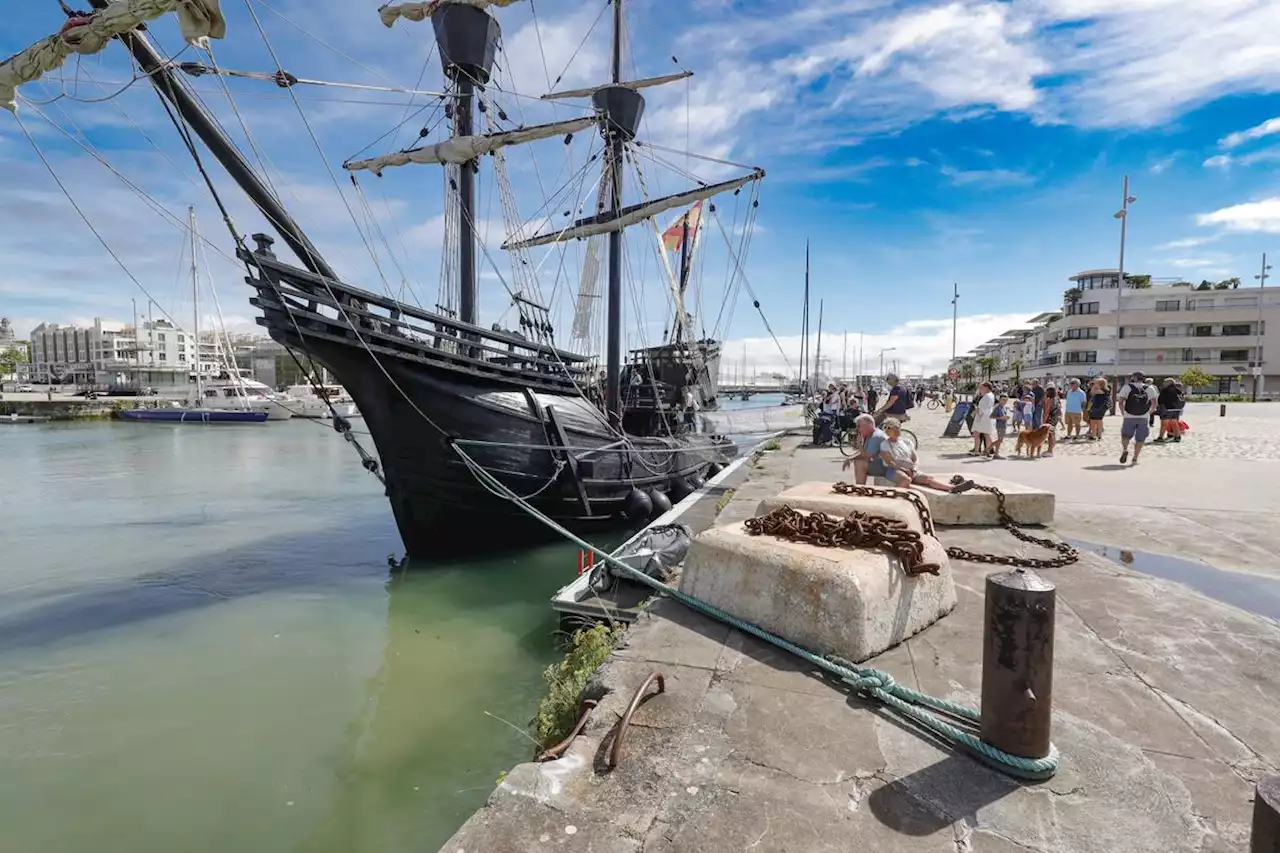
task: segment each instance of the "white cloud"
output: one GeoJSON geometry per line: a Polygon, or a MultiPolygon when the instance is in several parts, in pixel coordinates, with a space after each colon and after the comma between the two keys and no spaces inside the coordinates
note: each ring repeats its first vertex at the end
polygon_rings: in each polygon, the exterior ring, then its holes
{"type": "Polygon", "coordinates": [[[1149,167],[1149,171],[1153,174],[1160,174],[1166,171],[1174,165],[1179,155],[1176,153],[1167,157],[1158,160],[1149,167]]]}
{"type": "MultiPolygon", "coordinates": [[[[824,332],[821,339],[821,354],[824,373],[841,374],[846,363],[850,375],[857,369],[859,344],[862,352],[863,372],[876,373],[880,367],[880,350],[893,348],[884,354],[886,369],[897,360],[899,372],[905,375],[931,375],[945,371],[952,354],[952,318],[926,319],[910,321],[884,331],[861,334],[850,331],[847,341],[843,332],[824,332]]],[[[727,354],[722,363],[722,374],[729,369],[728,362],[740,363],[745,345],[747,369],[758,373],[781,372],[795,374],[799,368],[801,335],[781,336],[776,344],[771,338],[751,338],[726,341],[722,350],[727,354]],[[778,346],[787,354],[784,360],[778,346]]],[[[960,316],[956,324],[956,353],[960,354],[1012,328],[1024,326],[1029,315],[1020,313],[960,316]]],[[[818,354],[818,337],[815,332],[809,338],[810,352],[815,358],[818,354]]]]}
{"type": "Polygon", "coordinates": [[[940,170],[954,184],[961,186],[965,185],[976,184],[987,187],[1002,187],[1028,185],[1035,182],[1034,177],[1025,173],[1006,169],[972,170],[962,170],[943,165],[940,170]]]}
{"type": "Polygon", "coordinates": [[[1197,216],[1197,223],[1203,226],[1218,225],[1229,231],[1246,232],[1280,233],[1280,197],[1272,197],[1257,201],[1238,204],[1197,216]]]}
{"type": "Polygon", "coordinates": [[[1224,149],[1232,149],[1250,141],[1274,134],[1280,133],[1280,117],[1267,120],[1246,130],[1231,133],[1219,140],[1219,146],[1224,149]]]}
{"type": "Polygon", "coordinates": [[[1155,250],[1167,250],[1191,248],[1209,243],[1219,239],[1219,235],[1210,235],[1178,239],[1156,246],[1155,250]]]}
{"type": "Polygon", "coordinates": [[[1215,155],[1206,159],[1202,165],[1207,168],[1225,168],[1231,165],[1233,159],[1228,155],[1215,155]]]}

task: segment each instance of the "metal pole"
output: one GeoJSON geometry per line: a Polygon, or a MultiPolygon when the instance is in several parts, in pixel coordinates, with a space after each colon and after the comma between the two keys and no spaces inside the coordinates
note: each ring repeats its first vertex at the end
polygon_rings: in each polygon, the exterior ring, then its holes
{"type": "MultiPolygon", "coordinates": [[[[615,230],[609,234],[609,246],[607,328],[608,339],[606,384],[607,412],[614,426],[620,428],[622,411],[620,377],[622,358],[622,230],[615,230]]],[[[609,167],[611,171],[611,209],[616,216],[622,210],[622,196],[624,143],[622,133],[613,127],[609,147],[609,167]]],[[[621,81],[623,24],[622,13],[622,0],[613,0],[612,80],[615,85],[621,81]]]]}
{"type": "Polygon", "coordinates": [[[802,326],[801,369],[800,379],[802,392],[808,393],[809,372],[808,365],[810,288],[810,244],[806,239],[805,277],[804,292],[804,304],[802,326]]]}
{"type": "Polygon", "coordinates": [[[957,339],[958,307],[958,283],[953,283],[953,298],[952,302],[953,308],[953,337],[951,359],[951,363],[949,367],[953,365],[956,359],[957,339]]]}
{"type": "Polygon", "coordinates": [[[983,742],[1011,754],[1029,758],[1045,758],[1050,749],[1055,602],[1055,587],[1031,570],[1019,568],[1011,572],[988,575],[986,580],[980,734],[983,742]]]}
{"type": "Polygon", "coordinates": [[[191,270],[193,293],[193,322],[196,357],[196,406],[203,405],[203,398],[201,368],[201,351],[199,307],[199,291],[198,274],[196,260],[196,228],[194,207],[189,207],[188,211],[189,215],[190,246],[192,255],[191,262],[191,270]]]}
{"type": "Polygon", "coordinates": [[[1262,779],[1256,784],[1251,837],[1250,853],[1274,853],[1280,849],[1280,776],[1273,775],[1262,779]]]}
{"type": "Polygon", "coordinates": [[[842,381],[847,383],[848,379],[847,367],[848,359],[848,333],[846,329],[843,335],[842,377],[842,381]]]}
{"type": "Polygon", "coordinates": [[[1267,263],[1267,256],[1265,251],[1262,255],[1262,263],[1260,273],[1256,278],[1260,281],[1260,290],[1258,296],[1258,307],[1255,331],[1255,339],[1254,374],[1252,384],[1252,402],[1257,401],[1260,384],[1263,380],[1263,364],[1261,331],[1263,320],[1263,301],[1265,294],[1265,284],[1270,267],[1267,263]]]}
{"type": "Polygon", "coordinates": [[[815,378],[821,370],[821,355],[822,337],[823,315],[823,300],[820,299],[820,304],[818,328],[818,337],[814,365],[814,370],[815,378]]]}
{"type": "Polygon", "coordinates": [[[136,304],[136,298],[131,299],[133,314],[133,322],[135,338],[135,370],[134,381],[139,387],[141,386],[140,377],[140,352],[139,348],[140,342],[140,330],[138,326],[138,314],[136,304]]]}
{"type": "Polygon", "coordinates": [[[864,369],[864,350],[863,346],[864,340],[864,332],[860,332],[859,335],[858,358],[858,386],[861,390],[861,379],[864,369]]]}
{"type": "Polygon", "coordinates": [[[1122,381],[1120,363],[1121,319],[1121,303],[1124,286],[1124,262],[1127,224],[1127,212],[1130,201],[1129,190],[1129,177],[1124,175],[1122,185],[1122,207],[1115,217],[1120,219],[1121,224],[1117,286],[1117,299],[1115,329],[1115,339],[1114,378],[1112,402],[1112,413],[1115,414],[1118,398],[1118,392],[1122,381]]]}

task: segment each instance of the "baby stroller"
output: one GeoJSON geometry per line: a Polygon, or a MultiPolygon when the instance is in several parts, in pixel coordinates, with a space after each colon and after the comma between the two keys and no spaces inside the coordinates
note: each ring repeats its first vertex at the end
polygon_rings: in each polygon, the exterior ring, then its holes
{"type": "Polygon", "coordinates": [[[821,412],[815,416],[813,421],[812,436],[813,444],[817,446],[829,445],[833,442],[836,417],[829,413],[821,412]]]}

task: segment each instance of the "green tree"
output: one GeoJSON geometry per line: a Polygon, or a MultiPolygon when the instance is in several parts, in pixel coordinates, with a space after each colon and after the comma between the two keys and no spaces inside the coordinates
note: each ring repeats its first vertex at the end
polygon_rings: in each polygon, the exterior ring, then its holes
{"type": "Polygon", "coordinates": [[[1195,290],[1200,291],[1205,291],[1210,289],[1213,287],[1213,283],[1212,283],[1207,280],[1203,280],[1200,284],[1195,287],[1195,290]]]}
{"type": "Polygon", "coordinates": [[[991,381],[992,374],[999,365],[999,358],[993,355],[985,355],[977,358],[977,365],[983,373],[987,381],[991,381]]]}
{"type": "Polygon", "coordinates": [[[1238,277],[1230,277],[1232,278],[1225,279],[1213,284],[1213,289],[1218,290],[1233,289],[1237,289],[1241,283],[1241,279],[1238,277]]]}
{"type": "Polygon", "coordinates": [[[976,370],[974,362],[970,360],[966,360],[960,366],[960,376],[964,382],[963,389],[966,393],[972,390],[974,386],[974,379],[976,375],[976,370]]]}
{"type": "Polygon", "coordinates": [[[1064,293],[1064,306],[1068,309],[1080,301],[1084,292],[1079,287],[1073,287],[1068,289],[1064,293]]]}
{"type": "Polygon", "coordinates": [[[1133,275],[1125,274],[1125,281],[1131,288],[1140,289],[1151,288],[1151,276],[1147,274],[1139,274],[1133,275]]]}
{"type": "Polygon", "coordinates": [[[1021,380],[1020,372],[1024,365],[1023,361],[1020,359],[1015,359],[1010,362],[1009,368],[1014,372],[1014,379],[1015,383],[1019,383],[1021,380]]]}
{"type": "Polygon", "coordinates": [[[27,342],[17,342],[12,345],[0,351],[0,377],[15,373],[17,364],[29,362],[27,342]]]}
{"type": "Polygon", "coordinates": [[[1184,371],[1179,378],[1188,392],[1196,388],[1209,385],[1215,381],[1215,377],[1208,373],[1198,366],[1191,366],[1184,371]]]}

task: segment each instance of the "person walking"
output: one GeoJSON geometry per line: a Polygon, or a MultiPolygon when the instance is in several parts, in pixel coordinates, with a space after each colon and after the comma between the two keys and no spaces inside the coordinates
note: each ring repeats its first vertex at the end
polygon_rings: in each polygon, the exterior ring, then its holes
{"type": "Polygon", "coordinates": [[[1041,419],[1041,425],[1046,424],[1050,427],[1048,435],[1048,451],[1043,453],[1041,457],[1053,457],[1056,446],[1056,432],[1062,418],[1062,399],[1055,384],[1051,382],[1044,389],[1042,402],[1040,407],[1042,412],[1041,419]]]}
{"type": "Polygon", "coordinates": [[[1078,379],[1073,378],[1068,381],[1068,389],[1065,400],[1065,422],[1067,439],[1078,440],[1082,437],[1081,433],[1084,409],[1087,401],[1085,392],[1080,388],[1080,383],[1078,379]]]}
{"type": "Polygon", "coordinates": [[[1157,399],[1157,406],[1160,413],[1161,423],[1160,436],[1152,443],[1181,442],[1181,419],[1184,406],[1184,399],[1181,391],[1177,386],[1176,380],[1168,377],[1164,382],[1157,399]]]}
{"type": "Polygon", "coordinates": [[[1149,418],[1156,408],[1158,395],[1154,387],[1144,383],[1144,374],[1136,372],[1130,376],[1129,380],[1117,393],[1117,402],[1123,414],[1123,421],[1121,430],[1122,452],[1119,461],[1124,465],[1129,459],[1129,443],[1134,442],[1133,465],[1137,464],[1142,448],[1149,436],[1149,418]]]}
{"type": "Polygon", "coordinates": [[[1039,379],[1032,379],[1030,391],[1034,404],[1032,412],[1032,418],[1028,428],[1035,429],[1042,425],[1043,421],[1043,403],[1045,394],[1045,390],[1041,385],[1039,379]]]}
{"type": "Polygon", "coordinates": [[[995,459],[1000,459],[1000,449],[1006,436],[1010,405],[1008,395],[1002,394],[993,410],[993,418],[996,429],[996,440],[991,450],[990,458],[995,459]]]}
{"type": "Polygon", "coordinates": [[[1097,441],[1102,439],[1103,431],[1103,420],[1107,414],[1110,404],[1110,391],[1105,379],[1097,379],[1091,385],[1088,404],[1089,430],[1088,440],[1097,441]]]}

